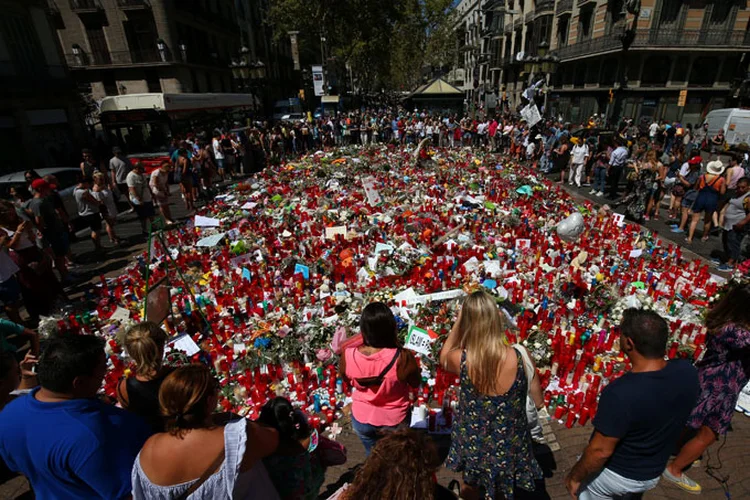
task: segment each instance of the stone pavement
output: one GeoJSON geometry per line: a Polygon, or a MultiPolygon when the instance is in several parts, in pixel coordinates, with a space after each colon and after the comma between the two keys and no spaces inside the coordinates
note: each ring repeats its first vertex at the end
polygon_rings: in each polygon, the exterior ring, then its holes
{"type": "MultiPolygon", "coordinates": [[[[726,500],[722,486],[706,473],[706,466],[721,467],[713,472],[718,477],[727,478],[727,484],[732,499],[746,499],[750,497],[750,418],[736,412],[732,424],[734,428],[727,437],[726,442],[718,453],[721,441],[710,448],[699,466],[692,468],[688,475],[703,487],[703,493],[699,496],[690,495],[662,480],[654,490],[644,495],[645,499],[669,499],[678,500],[692,498],[701,498],[705,500],[726,500]]],[[[521,498],[564,500],[570,497],[564,485],[564,478],[574,465],[594,430],[590,423],[583,427],[579,426],[569,429],[554,420],[547,430],[555,436],[553,441],[548,438],[548,446],[537,447],[537,457],[545,473],[545,483],[546,491],[531,495],[516,495],[521,498]]],[[[337,439],[347,447],[348,459],[347,464],[329,468],[326,474],[326,479],[320,498],[324,499],[346,482],[351,482],[357,466],[364,462],[364,448],[349,424],[343,424],[343,430],[337,439]]],[[[437,472],[438,483],[447,487],[452,479],[461,479],[459,475],[442,466],[437,472]]],[[[446,455],[450,440],[446,437],[438,437],[436,441],[442,457],[446,455]]]]}

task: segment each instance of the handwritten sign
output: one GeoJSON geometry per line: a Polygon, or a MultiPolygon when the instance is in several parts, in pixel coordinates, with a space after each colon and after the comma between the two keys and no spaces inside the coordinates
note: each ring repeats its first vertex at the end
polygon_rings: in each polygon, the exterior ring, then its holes
{"type": "Polygon", "coordinates": [[[382,199],[376,187],[377,186],[377,182],[372,176],[362,179],[362,182],[368,202],[369,206],[375,206],[381,203],[382,199]]]}
{"type": "Polygon", "coordinates": [[[221,222],[220,219],[213,218],[197,215],[196,214],[194,221],[194,227],[219,227],[221,222]]]}
{"type": "Polygon", "coordinates": [[[333,227],[325,227],[325,239],[335,239],[337,235],[346,236],[347,231],[346,226],[337,226],[333,227]]]}
{"type": "Polygon", "coordinates": [[[429,332],[425,330],[412,325],[409,329],[404,347],[415,352],[425,355],[430,355],[432,345],[435,339],[429,332]]]}
{"type": "Polygon", "coordinates": [[[201,350],[199,346],[193,341],[192,337],[187,334],[183,334],[168,343],[168,347],[169,346],[177,350],[184,351],[188,357],[192,356],[197,353],[201,350]]]}
{"type": "Polygon", "coordinates": [[[623,227],[624,223],[624,216],[623,214],[613,213],[612,216],[614,220],[618,227],[623,227]]]}
{"type": "Polygon", "coordinates": [[[435,301],[448,300],[462,297],[467,294],[461,289],[454,289],[456,290],[451,290],[424,295],[419,295],[412,297],[408,297],[404,300],[407,305],[422,304],[435,301]]]}

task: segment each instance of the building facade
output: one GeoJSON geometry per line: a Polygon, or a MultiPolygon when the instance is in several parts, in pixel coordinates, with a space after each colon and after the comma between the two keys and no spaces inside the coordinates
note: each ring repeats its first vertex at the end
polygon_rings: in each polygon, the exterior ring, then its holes
{"type": "Polygon", "coordinates": [[[0,95],[0,147],[5,153],[0,169],[4,174],[33,168],[60,166],[71,166],[84,139],[79,100],[74,82],[67,70],[52,24],[52,16],[56,13],[49,9],[44,0],[0,0],[0,8],[3,14],[0,18],[0,87],[3,91],[0,95]]]}
{"type": "Polygon", "coordinates": [[[642,0],[639,14],[628,13],[626,0],[486,0],[464,1],[458,7],[457,17],[465,20],[456,27],[460,45],[465,38],[466,53],[479,53],[479,64],[469,66],[475,60],[466,54],[461,62],[466,70],[467,84],[474,87],[471,77],[477,75],[476,66],[480,66],[478,88],[497,93],[499,107],[514,109],[522,103],[521,94],[538,75],[531,75],[524,61],[538,54],[539,47],[544,41],[560,60],[556,73],[550,76],[548,108],[550,112],[572,122],[583,121],[595,113],[608,113],[636,119],[680,120],[685,123],[696,123],[710,110],[736,104],[738,84],[746,78],[747,63],[745,53],[750,50],[750,3],[746,0],[642,0]],[[624,53],[622,38],[633,27],[630,49],[624,53]],[[681,91],[687,91],[684,105],[679,107],[681,91]],[[470,14],[462,17],[461,6],[470,14]],[[621,105],[614,111],[615,100],[621,105]]]}
{"type": "Polygon", "coordinates": [[[239,52],[241,44],[240,30],[233,2],[217,0],[72,0],[48,0],[57,10],[57,33],[70,70],[83,92],[90,94],[94,102],[106,96],[152,92],[178,93],[185,92],[231,92],[233,88],[230,66],[231,58],[239,52]]]}

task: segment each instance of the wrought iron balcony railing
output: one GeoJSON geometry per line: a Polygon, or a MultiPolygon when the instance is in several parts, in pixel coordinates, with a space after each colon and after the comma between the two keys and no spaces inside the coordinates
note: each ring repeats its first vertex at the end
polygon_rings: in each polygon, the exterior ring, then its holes
{"type": "Polygon", "coordinates": [[[556,6],[555,11],[556,15],[560,15],[564,13],[572,13],[573,5],[573,0],[559,0],[556,6]]]}
{"type": "Polygon", "coordinates": [[[78,13],[93,12],[104,10],[100,0],[70,0],[70,6],[71,10],[78,13]]]}

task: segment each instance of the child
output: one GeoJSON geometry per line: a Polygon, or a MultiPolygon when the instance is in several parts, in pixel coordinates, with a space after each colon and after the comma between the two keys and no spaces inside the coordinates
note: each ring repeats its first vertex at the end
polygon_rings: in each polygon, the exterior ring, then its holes
{"type": "Polygon", "coordinates": [[[278,449],[274,454],[262,460],[281,500],[304,499],[317,499],[319,490],[324,481],[324,467],[316,451],[319,437],[316,430],[310,427],[303,413],[292,406],[289,400],[279,396],[265,404],[257,422],[274,428],[278,431],[280,440],[278,449]]]}

